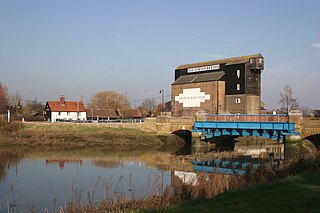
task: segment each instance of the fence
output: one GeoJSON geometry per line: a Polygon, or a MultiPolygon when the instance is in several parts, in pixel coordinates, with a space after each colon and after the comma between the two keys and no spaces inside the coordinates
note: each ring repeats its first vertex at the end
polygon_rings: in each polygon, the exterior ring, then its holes
{"type": "Polygon", "coordinates": [[[236,114],[232,115],[228,114],[223,115],[215,114],[209,114],[207,115],[206,116],[206,121],[221,122],[288,122],[288,116],[285,114],[279,114],[275,115],[271,114],[236,114]]]}

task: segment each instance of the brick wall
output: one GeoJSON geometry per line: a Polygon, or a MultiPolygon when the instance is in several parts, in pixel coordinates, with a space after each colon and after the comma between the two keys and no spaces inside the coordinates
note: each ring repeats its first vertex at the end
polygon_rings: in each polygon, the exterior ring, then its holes
{"type": "Polygon", "coordinates": [[[225,113],[225,81],[213,81],[209,82],[194,83],[186,84],[172,85],[172,117],[178,117],[187,116],[194,117],[197,112],[203,111],[209,114],[213,114],[220,113],[220,114],[225,113]],[[175,101],[175,97],[183,93],[183,89],[191,89],[193,88],[200,88],[200,92],[205,92],[206,95],[210,95],[210,100],[206,100],[206,101],[201,103],[200,107],[183,107],[183,104],[175,101]]]}

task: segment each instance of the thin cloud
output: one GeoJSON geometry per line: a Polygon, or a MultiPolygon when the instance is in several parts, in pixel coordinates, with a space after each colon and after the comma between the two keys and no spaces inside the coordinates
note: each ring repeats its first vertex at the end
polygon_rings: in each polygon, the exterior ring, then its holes
{"type": "Polygon", "coordinates": [[[320,50],[320,42],[312,44],[312,47],[317,48],[319,48],[320,50]]]}

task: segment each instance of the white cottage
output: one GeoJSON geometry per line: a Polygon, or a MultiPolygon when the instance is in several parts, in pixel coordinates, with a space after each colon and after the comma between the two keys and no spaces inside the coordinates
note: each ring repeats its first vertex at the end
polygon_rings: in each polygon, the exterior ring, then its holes
{"type": "Polygon", "coordinates": [[[65,101],[65,99],[64,95],[61,95],[60,100],[61,101],[47,101],[44,114],[47,121],[55,122],[60,121],[68,121],[87,120],[86,110],[85,108],[82,100],[78,102],[74,101],[65,101]]]}

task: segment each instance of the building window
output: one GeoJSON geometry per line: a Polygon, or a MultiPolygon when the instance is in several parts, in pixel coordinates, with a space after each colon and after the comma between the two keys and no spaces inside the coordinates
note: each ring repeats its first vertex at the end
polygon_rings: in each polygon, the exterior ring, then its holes
{"type": "Polygon", "coordinates": [[[240,78],[240,70],[237,70],[236,73],[238,78],[240,78]]]}
{"type": "Polygon", "coordinates": [[[59,117],[61,114],[61,112],[58,112],[59,117]]]}
{"type": "Polygon", "coordinates": [[[239,92],[240,88],[240,84],[237,84],[237,89],[239,92]]]}
{"type": "Polygon", "coordinates": [[[241,103],[241,99],[240,98],[236,98],[236,103],[241,103]]]}
{"type": "Polygon", "coordinates": [[[70,116],[70,112],[67,112],[67,116],[70,116]]]}

